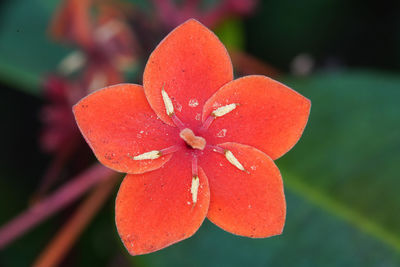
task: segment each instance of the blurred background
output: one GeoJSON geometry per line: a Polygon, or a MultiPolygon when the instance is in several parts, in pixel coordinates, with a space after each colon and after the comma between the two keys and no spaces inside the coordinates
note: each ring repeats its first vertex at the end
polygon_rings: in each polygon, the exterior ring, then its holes
{"type": "Polygon", "coordinates": [[[298,0],[260,1],[252,0],[189,0],[185,1],[141,0],[5,0],[0,5],[0,115],[1,121],[0,186],[0,266],[190,266],[400,266],[400,1],[298,0]],[[287,201],[287,220],[283,235],[266,239],[251,239],[235,236],[225,232],[206,220],[198,232],[191,238],[155,253],[134,257],[129,256],[118,237],[114,221],[114,200],[121,179],[98,165],[77,130],[71,112],[71,106],[94,89],[125,81],[140,84],[144,66],[150,52],[169,31],[190,17],[194,17],[213,30],[227,47],[232,58],[236,77],[249,74],[263,74],[283,82],[312,100],[311,116],[303,136],[295,148],[276,162],[283,176],[287,201]]]}

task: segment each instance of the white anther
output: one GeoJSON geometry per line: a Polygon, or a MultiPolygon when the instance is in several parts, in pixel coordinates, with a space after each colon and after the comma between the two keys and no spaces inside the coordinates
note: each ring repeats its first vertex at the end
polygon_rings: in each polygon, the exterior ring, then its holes
{"type": "Polygon", "coordinates": [[[212,116],[216,117],[220,117],[225,115],[230,112],[234,110],[238,105],[234,103],[232,103],[218,108],[212,112],[212,116]]]}
{"type": "Polygon", "coordinates": [[[240,170],[243,171],[245,171],[245,168],[243,166],[237,159],[233,154],[231,151],[227,150],[225,152],[225,156],[226,158],[229,162],[240,170]]]}
{"type": "Polygon", "coordinates": [[[153,150],[153,151],[146,152],[144,153],[133,157],[134,160],[150,160],[159,158],[161,156],[161,152],[157,150],[153,150]]]}
{"type": "Polygon", "coordinates": [[[174,108],[172,102],[164,88],[161,91],[162,96],[166,110],[167,115],[170,116],[174,113],[174,108]]]}
{"type": "Polygon", "coordinates": [[[197,201],[198,192],[199,184],[199,177],[197,176],[193,176],[191,185],[191,189],[192,199],[193,203],[196,203],[197,201]]]}
{"type": "Polygon", "coordinates": [[[74,51],[65,57],[60,63],[58,67],[61,73],[65,75],[68,75],[77,70],[81,68],[86,62],[86,57],[84,53],[80,51],[74,51]]]}

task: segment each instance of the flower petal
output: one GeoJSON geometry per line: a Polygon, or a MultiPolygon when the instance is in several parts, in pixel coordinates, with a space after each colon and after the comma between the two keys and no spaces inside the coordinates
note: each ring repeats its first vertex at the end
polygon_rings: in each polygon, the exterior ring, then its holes
{"type": "Polygon", "coordinates": [[[121,172],[134,173],[141,173],[159,168],[172,157],[167,155],[151,160],[134,160],[133,157],[151,151],[164,149],[174,145],[179,138],[176,128],[171,127],[159,120],[154,112],[148,104],[141,86],[132,84],[120,84],[102,89],[95,92],[86,97],[76,104],[73,109],[77,123],[83,135],[95,154],[99,161],[108,167],[121,172]]]}
{"type": "Polygon", "coordinates": [[[232,111],[222,116],[215,119],[204,136],[209,143],[219,143],[232,141],[253,146],[269,155],[273,159],[277,159],[293,147],[299,139],[306,125],[309,115],[311,103],[308,99],[282,84],[264,76],[260,76],[254,75],[241,78],[228,83],[219,90],[208,100],[203,109],[202,119],[204,122],[216,108],[231,104],[237,104],[236,108],[232,111]]]}
{"type": "Polygon", "coordinates": [[[281,176],[279,170],[271,159],[264,153],[250,146],[234,143],[225,143],[218,146],[230,151],[241,165],[245,168],[241,170],[226,159],[222,154],[210,152],[206,157],[202,158],[199,164],[204,170],[208,177],[211,197],[209,211],[207,217],[218,226],[229,232],[239,235],[258,238],[271,236],[280,234],[284,226],[286,210],[286,206],[281,176]]]}
{"type": "Polygon", "coordinates": [[[191,189],[192,183],[191,163],[189,159],[182,157],[182,153],[175,153],[171,160],[159,169],[155,171],[139,175],[127,175],[123,181],[119,190],[116,202],[116,223],[119,234],[125,246],[131,255],[138,255],[153,252],[173,244],[181,240],[188,238],[194,234],[202,223],[207,213],[209,202],[209,191],[208,182],[203,170],[199,168],[199,185],[196,198],[197,202],[193,204],[191,189]]]}
{"type": "Polygon", "coordinates": [[[202,106],[209,97],[223,85],[233,79],[233,73],[232,64],[226,49],[216,36],[208,29],[196,20],[191,19],[179,26],[168,35],[158,46],[151,55],[145,68],[143,82],[146,96],[151,106],[159,117],[168,124],[173,125],[171,118],[167,115],[161,93],[163,87],[172,100],[174,107],[174,111],[179,118],[190,127],[200,124],[202,106]]]}

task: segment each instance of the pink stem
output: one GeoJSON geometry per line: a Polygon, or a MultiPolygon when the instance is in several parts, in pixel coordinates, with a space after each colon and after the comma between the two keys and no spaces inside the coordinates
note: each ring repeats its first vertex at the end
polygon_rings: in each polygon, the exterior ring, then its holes
{"type": "Polygon", "coordinates": [[[45,219],[54,213],[63,208],[75,200],[93,186],[106,179],[112,176],[115,172],[98,164],[91,167],[83,173],[70,181],[68,183],[58,190],[19,215],[4,225],[0,229],[0,250],[8,244],[45,219]]]}
{"type": "Polygon", "coordinates": [[[161,155],[165,155],[173,153],[179,150],[180,148],[179,146],[175,145],[173,146],[171,146],[167,148],[163,149],[160,150],[161,155]]]}
{"type": "Polygon", "coordinates": [[[97,213],[101,207],[108,198],[118,181],[117,175],[114,175],[112,179],[109,179],[98,184],[88,195],[82,202],[74,213],[62,227],[56,235],[39,256],[32,266],[36,267],[47,266],[60,266],[60,263],[79,237],[81,234],[97,213]]]}
{"type": "Polygon", "coordinates": [[[175,22],[176,18],[177,9],[172,0],[152,0],[153,4],[156,8],[156,10],[158,13],[158,15],[162,22],[169,27],[174,27],[175,22]]]}
{"type": "Polygon", "coordinates": [[[201,132],[207,130],[213,121],[214,121],[215,117],[211,115],[207,117],[207,118],[202,125],[200,129],[201,132]]]}
{"type": "Polygon", "coordinates": [[[193,154],[192,163],[192,176],[194,177],[196,176],[197,178],[198,174],[198,159],[196,154],[193,154]]]}
{"type": "Polygon", "coordinates": [[[77,142],[76,138],[71,138],[70,142],[65,142],[58,153],[56,154],[55,158],[51,163],[49,167],[46,171],[41,182],[37,191],[35,194],[35,199],[41,198],[51,187],[59,178],[63,167],[68,160],[70,156],[77,146],[77,142]]]}
{"type": "Polygon", "coordinates": [[[175,125],[181,130],[185,128],[184,124],[183,123],[176,115],[177,114],[172,114],[171,118],[175,125]]]}
{"type": "Polygon", "coordinates": [[[225,154],[225,149],[217,146],[208,145],[207,147],[208,147],[213,150],[213,151],[221,154],[225,154]]]}

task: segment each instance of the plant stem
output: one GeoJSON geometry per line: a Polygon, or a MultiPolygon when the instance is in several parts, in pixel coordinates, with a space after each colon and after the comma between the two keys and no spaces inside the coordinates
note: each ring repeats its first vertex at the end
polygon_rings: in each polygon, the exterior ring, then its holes
{"type": "Polygon", "coordinates": [[[114,178],[103,181],[95,187],[88,197],[86,198],[73,215],[52,240],[42,252],[33,265],[33,266],[38,267],[58,266],[76,240],[97,213],[98,211],[108,198],[115,186],[118,176],[114,174],[114,178]]]}
{"type": "Polygon", "coordinates": [[[85,171],[81,174],[74,178],[59,189],[50,195],[28,209],[4,225],[0,229],[0,249],[2,249],[11,242],[42,221],[49,217],[49,216],[63,208],[75,200],[96,184],[111,177],[115,172],[99,164],[96,164],[85,171]]]}
{"type": "Polygon", "coordinates": [[[60,175],[65,164],[70,158],[71,155],[75,150],[78,144],[77,138],[73,138],[69,142],[65,142],[53,159],[40,182],[39,186],[33,197],[32,196],[33,201],[41,199],[49,190],[60,177],[60,175]]]}

